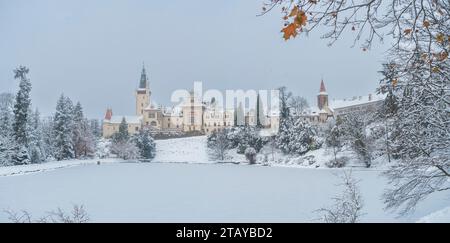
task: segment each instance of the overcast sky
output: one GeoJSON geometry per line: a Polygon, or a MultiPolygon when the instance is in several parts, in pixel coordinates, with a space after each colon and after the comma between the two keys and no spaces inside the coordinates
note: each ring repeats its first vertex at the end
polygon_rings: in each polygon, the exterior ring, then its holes
{"type": "Polygon", "coordinates": [[[331,99],[363,95],[373,92],[377,86],[379,77],[378,73],[384,54],[383,44],[377,44],[367,53],[356,47],[351,49],[353,33],[345,34],[345,39],[330,47],[316,34],[286,42],[282,39],[280,31],[282,24],[279,9],[263,17],[255,17],[262,7],[262,0],[190,0],[153,1],[135,0],[124,1],[102,0],[72,0],[0,0],[0,92],[16,92],[18,82],[13,79],[13,69],[19,65],[27,65],[30,69],[30,77],[33,85],[32,96],[33,105],[47,115],[53,112],[57,98],[62,93],[81,103],[89,117],[101,118],[108,106],[112,107],[115,114],[134,114],[134,90],[138,84],[143,61],[149,73],[153,101],[169,105],[172,91],[182,88],[191,89],[194,81],[203,81],[205,89],[269,89],[286,86],[295,93],[306,97],[314,105],[321,78],[323,77],[331,99]]]}

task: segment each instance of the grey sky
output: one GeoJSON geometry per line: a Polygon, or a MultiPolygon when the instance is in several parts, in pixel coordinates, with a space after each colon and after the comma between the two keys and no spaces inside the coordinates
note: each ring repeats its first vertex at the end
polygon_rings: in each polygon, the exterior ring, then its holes
{"type": "Polygon", "coordinates": [[[134,114],[134,90],[138,84],[143,60],[149,73],[153,99],[159,103],[170,104],[170,95],[173,90],[181,88],[191,89],[194,81],[203,81],[205,89],[271,89],[284,85],[297,94],[304,96],[313,104],[323,76],[331,98],[343,98],[358,95],[366,95],[377,87],[380,67],[384,48],[378,43],[370,52],[363,52],[358,48],[351,48],[353,38],[351,33],[332,47],[327,47],[327,42],[318,38],[319,34],[301,37],[286,43],[281,37],[280,31],[282,24],[279,9],[263,17],[255,17],[261,8],[262,0],[198,0],[146,1],[142,0],[118,1],[105,0],[101,1],[21,0],[0,0],[0,91],[15,92],[17,83],[13,78],[13,69],[20,64],[28,66],[33,86],[32,94],[33,104],[47,115],[53,112],[57,98],[62,92],[73,99],[82,103],[88,116],[101,118],[107,106],[112,107],[115,114],[134,114]]]}

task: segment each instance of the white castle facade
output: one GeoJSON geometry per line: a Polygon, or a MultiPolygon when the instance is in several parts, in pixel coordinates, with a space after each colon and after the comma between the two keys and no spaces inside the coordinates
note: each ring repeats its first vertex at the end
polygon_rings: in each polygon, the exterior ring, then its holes
{"type": "MultiPolygon", "coordinates": [[[[235,126],[235,109],[226,110],[218,107],[212,102],[205,102],[197,98],[193,92],[178,106],[169,108],[155,105],[151,101],[151,92],[145,68],[143,67],[138,88],[135,92],[135,114],[126,116],[120,115],[114,115],[111,108],[107,109],[102,125],[103,137],[108,138],[119,131],[119,126],[124,118],[128,126],[128,130],[129,134],[133,134],[138,133],[141,129],[146,128],[156,131],[167,132],[177,132],[197,134],[207,134],[227,128],[235,126]]],[[[343,100],[333,100],[329,103],[328,94],[322,79],[319,93],[317,96],[317,106],[307,109],[301,114],[292,114],[312,123],[321,124],[327,122],[329,118],[347,114],[354,111],[362,111],[369,112],[373,111],[380,105],[385,98],[381,96],[369,95],[365,97],[361,96],[343,100]]],[[[269,113],[260,118],[261,124],[265,129],[267,134],[274,134],[278,132],[279,122],[279,114],[276,112],[267,112],[269,113]]],[[[250,109],[243,114],[244,125],[255,126],[257,125],[256,109],[250,109]]]]}
{"type": "MultiPolygon", "coordinates": [[[[170,132],[178,132],[198,134],[209,134],[216,131],[231,127],[235,125],[235,112],[233,108],[228,110],[217,107],[213,102],[205,102],[199,99],[191,92],[189,97],[178,106],[169,108],[167,107],[157,106],[151,102],[151,92],[145,68],[143,67],[138,89],[134,92],[136,101],[135,108],[135,114],[126,116],[120,115],[114,115],[111,108],[107,109],[102,125],[103,137],[108,138],[119,130],[119,126],[123,119],[127,122],[129,135],[137,133],[144,128],[148,128],[155,131],[170,132]]],[[[278,114],[273,114],[265,116],[264,122],[264,127],[273,131],[278,131],[278,114]]],[[[256,125],[256,113],[254,109],[250,109],[245,114],[245,125],[256,125]]]]}

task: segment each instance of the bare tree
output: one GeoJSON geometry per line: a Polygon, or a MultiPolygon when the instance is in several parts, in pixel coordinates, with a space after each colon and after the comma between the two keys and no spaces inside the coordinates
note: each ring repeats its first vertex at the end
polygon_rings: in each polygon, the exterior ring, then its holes
{"type": "Polygon", "coordinates": [[[309,108],[309,105],[307,101],[304,97],[298,96],[291,96],[289,100],[289,104],[288,104],[293,115],[300,115],[304,112],[309,108]]]}
{"type": "Polygon", "coordinates": [[[115,154],[120,158],[126,160],[130,160],[139,158],[139,151],[137,147],[133,141],[129,140],[124,140],[126,141],[113,141],[110,148],[112,153],[115,154]]]}
{"type": "Polygon", "coordinates": [[[344,172],[340,178],[342,181],[342,183],[338,185],[344,187],[342,194],[337,196],[333,198],[334,204],[327,208],[322,208],[316,211],[317,213],[321,214],[321,221],[328,223],[357,223],[362,215],[363,201],[358,186],[359,181],[357,181],[352,175],[352,171],[349,172],[344,172]]]}
{"type": "Polygon", "coordinates": [[[450,48],[450,0],[355,0],[351,1],[337,0],[268,0],[263,7],[262,16],[280,5],[285,25],[282,31],[286,40],[296,36],[301,32],[309,32],[321,25],[325,30],[324,38],[330,40],[330,45],[339,39],[344,31],[349,30],[355,33],[355,43],[364,39],[363,50],[369,49],[375,38],[382,40],[387,36],[391,39],[388,63],[394,63],[392,77],[385,74],[381,84],[391,90],[394,98],[399,102],[398,109],[393,118],[397,133],[394,140],[386,144],[389,149],[392,147],[402,160],[385,173],[393,187],[385,193],[385,202],[388,209],[397,209],[403,206],[401,213],[406,213],[414,209],[418,202],[435,192],[450,190],[448,183],[450,176],[450,66],[449,58],[450,48]]]}
{"type": "Polygon", "coordinates": [[[83,205],[79,206],[80,205],[74,205],[72,211],[69,213],[64,212],[60,207],[55,211],[48,212],[45,216],[37,219],[33,219],[31,214],[25,210],[20,211],[22,212],[17,212],[10,210],[5,211],[8,215],[9,220],[14,223],[88,223],[90,220],[88,214],[83,205]]]}
{"type": "Polygon", "coordinates": [[[210,156],[214,159],[218,160],[223,161],[228,157],[228,151],[230,147],[230,143],[227,137],[227,132],[226,130],[222,130],[211,134],[211,135],[208,139],[208,145],[210,156]]]}

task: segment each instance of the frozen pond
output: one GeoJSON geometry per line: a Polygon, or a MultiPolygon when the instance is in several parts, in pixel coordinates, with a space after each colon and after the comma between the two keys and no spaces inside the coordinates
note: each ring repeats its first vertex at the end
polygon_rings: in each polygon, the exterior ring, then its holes
{"type": "MultiPolygon", "coordinates": [[[[313,221],[317,216],[313,211],[330,203],[330,198],[341,190],[336,185],[339,181],[334,175],[342,170],[318,169],[306,169],[241,165],[162,163],[113,163],[98,165],[84,165],[25,175],[0,177],[0,221],[8,221],[3,209],[27,210],[37,217],[43,213],[58,208],[70,210],[72,204],[83,204],[87,210],[92,221],[97,222],[221,222],[308,222],[313,221]]],[[[425,202],[423,207],[407,218],[395,219],[396,215],[384,212],[381,197],[385,184],[384,179],[379,176],[379,171],[353,171],[353,174],[361,180],[361,187],[365,204],[363,221],[413,221],[444,205],[444,200],[430,200],[432,204],[425,202]]]]}

